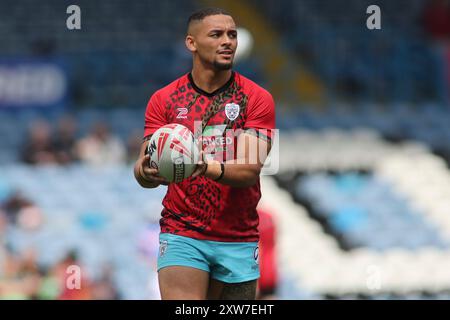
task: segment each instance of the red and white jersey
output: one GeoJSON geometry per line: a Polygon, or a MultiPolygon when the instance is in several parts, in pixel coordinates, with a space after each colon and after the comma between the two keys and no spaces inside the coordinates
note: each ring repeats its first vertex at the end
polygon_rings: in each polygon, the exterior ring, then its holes
{"type": "MultiPolygon", "coordinates": [[[[275,108],[273,99],[270,93],[253,82],[234,71],[231,78],[224,86],[212,93],[205,92],[195,85],[190,74],[186,74],[153,94],[146,108],[144,137],[148,137],[162,126],[172,123],[182,124],[194,132],[194,121],[201,121],[211,104],[217,105],[219,111],[210,118],[203,131],[203,149],[214,147],[217,154],[223,152],[226,159],[235,155],[235,139],[230,139],[227,134],[228,129],[254,130],[270,141],[272,135],[271,131],[275,128],[275,108]]],[[[179,183],[169,184],[167,193],[163,201],[164,208],[160,222],[161,232],[186,236],[197,239],[231,242],[251,242],[258,241],[258,216],[256,208],[261,196],[259,179],[255,185],[247,188],[236,188],[219,183],[202,176],[186,179],[179,183]]]]}

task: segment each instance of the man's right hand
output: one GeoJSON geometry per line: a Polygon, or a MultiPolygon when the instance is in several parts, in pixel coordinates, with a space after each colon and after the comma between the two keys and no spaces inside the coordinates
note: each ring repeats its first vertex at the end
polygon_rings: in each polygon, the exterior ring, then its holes
{"type": "Polygon", "coordinates": [[[170,183],[163,177],[159,176],[157,169],[151,168],[149,166],[150,155],[146,154],[138,159],[135,166],[134,173],[136,179],[142,187],[147,188],[155,188],[161,184],[166,185],[170,183]]]}

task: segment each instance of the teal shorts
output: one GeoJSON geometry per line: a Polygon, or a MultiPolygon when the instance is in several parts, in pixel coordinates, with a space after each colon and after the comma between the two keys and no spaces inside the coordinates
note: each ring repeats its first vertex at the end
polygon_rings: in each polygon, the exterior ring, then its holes
{"type": "Polygon", "coordinates": [[[258,279],[260,275],[258,259],[258,242],[223,242],[204,240],[198,240],[187,237],[165,233],[160,233],[160,245],[157,269],[159,270],[165,267],[172,266],[184,266],[196,268],[210,273],[211,278],[228,283],[238,283],[258,279]]]}

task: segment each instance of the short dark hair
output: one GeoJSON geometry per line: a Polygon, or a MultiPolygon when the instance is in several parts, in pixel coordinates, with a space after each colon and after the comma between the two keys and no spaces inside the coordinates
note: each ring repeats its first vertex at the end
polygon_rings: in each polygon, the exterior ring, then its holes
{"type": "Polygon", "coordinates": [[[231,16],[228,12],[223,9],[214,7],[208,7],[198,10],[189,16],[187,25],[189,26],[190,25],[192,21],[200,21],[204,19],[205,17],[215,15],[227,15],[231,16]]]}

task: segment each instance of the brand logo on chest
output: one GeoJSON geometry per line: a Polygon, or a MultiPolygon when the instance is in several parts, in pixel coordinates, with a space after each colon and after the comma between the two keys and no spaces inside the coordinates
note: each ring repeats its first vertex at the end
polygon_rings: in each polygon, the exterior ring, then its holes
{"type": "Polygon", "coordinates": [[[176,118],[179,119],[186,119],[187,117],[188,109],[184,107],[180,107],[182,108],[177,108],[177,111],[178,113],[176,118]]]}

